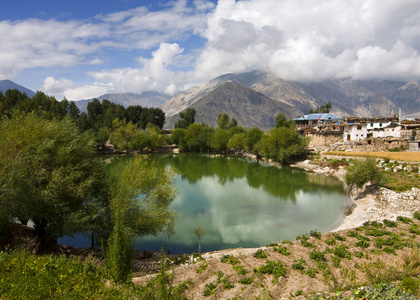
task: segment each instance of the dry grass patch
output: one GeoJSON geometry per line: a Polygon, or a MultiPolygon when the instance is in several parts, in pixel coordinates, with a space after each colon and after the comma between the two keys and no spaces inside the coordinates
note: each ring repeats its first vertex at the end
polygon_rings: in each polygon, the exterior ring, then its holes
{"type": "Polygon", "coordinates": [[[420,162],[420,152],[366,152],[368,151],[360,152],[351,152],[333,151],[329,151],[331,152],[326,152],[322,154],[325,155],[329,155],[346,156],[353,157],[351,156],[360,157],[369,157],[387,159],[401,161],[416,162],[420,162]]]}

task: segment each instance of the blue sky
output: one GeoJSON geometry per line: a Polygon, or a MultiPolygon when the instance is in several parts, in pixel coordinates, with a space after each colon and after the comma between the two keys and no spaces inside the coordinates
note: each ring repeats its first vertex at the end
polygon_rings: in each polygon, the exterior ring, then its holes
{"type": "Polygon", "coordinates": [[[334,78],[409,80],[419,81],[420,77],[420,0],[245,0],[193,0],[151,1],[118,0],[98,1],[94,0],[52,1],[15,0],[6,2],[0,11],[0,79],[9,79],[33,90],[41,90],[60,99],[78,100],[96,97],[106,93],[157,91],[171,95],[229,72],[242,72],[258,69],[272,72],[287,80],[316,80],[334,78]]]}

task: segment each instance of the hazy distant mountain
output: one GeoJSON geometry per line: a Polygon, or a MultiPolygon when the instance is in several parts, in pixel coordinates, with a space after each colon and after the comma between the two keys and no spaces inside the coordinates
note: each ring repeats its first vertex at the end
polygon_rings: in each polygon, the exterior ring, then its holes
{"type": "Polygon", "coordinates": [[[27,96],[31,98],[35,95],[35,92],[32,91],[28,89],[9,80],[0,80],[0,90],[3,94],[9,89],[16,89],[20,91],[22,93],[26,93],[27,96]]]}
{"type": "MultiPolygon", "coordinates": [[[[196,115],[195,119],[197,123],[204,123],[215,126],[218,116],[222,113],[227,113],[229,117],[237,120],[239,125],[250,128],[253,127],[259,127],[265,131],[275,126],[275,116],[282,111],[287,111],[292,114],[294,108],[287,104],[275,101],[260,93],[245,87],[235,82],[228,82],[221,85],[209,94],[190,106],[196,110],[196,115]]],[[[166,128],[172,128],[178,117],[177,115],[167,118],[165,125],[166,128]]]]}
{"type": "MultiPolygon", "coordinates": [[[[286,81],[271,73],[254,71],[245,73],[223,75],[201,85],[192,88],[177,95],[160,107],[165,112],[168,119],[189,107],[198,108],[202,100],[220,86],[227,82],[232,81],[263,94],[281,106],[286,115],[291,118],[306,114],[311,109],[329,102],[333,104],[332,113],[342,116],[390,116],[401,108],[403,116],[418,116],[420,112],[420,82],[368,81],[345,79],[324,80],[317,82],[306,82],[286,81]]],[[[253,122],[251,117],[265,107],[260,107],[249,113],[250,117],[248,127],[253,122]]],[[[237,111],[231,110],[232,114],[242,114],[241,106],[235,105],[237,111]]],[[[171,128],[169,122],[165,127],[171,128]]],[[[225,111],[218,111],[219,115],[225,111]]],[[[213,119],[210,123],[215,123],[213,119]]],[[[261,123],[261,127],[266,126],[261,123]]]]}
{"type": "MultiPolygon", "coordinates": [[[[114,103],[123,105],[125,107],[137,105],[144,107],[157,107],[168,101],[171,97],[165,94],[154,92],[145,92],[140,94],[132,93],[116,93],[106,94],[99,97],[96,99],[101,100],[105,99],[114,103]]],[[[75,101],[75,103],[81,111],[86,111],[88,103],[94,99],[75,101]]]]}

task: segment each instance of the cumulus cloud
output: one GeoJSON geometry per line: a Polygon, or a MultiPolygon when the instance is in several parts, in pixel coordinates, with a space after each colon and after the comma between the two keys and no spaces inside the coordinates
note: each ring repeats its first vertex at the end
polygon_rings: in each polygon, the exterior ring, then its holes
{"type": "Polygon", "coordinates": [[[12,78],[24,70],[35,68],[49,68],[83,66],[83,72],[91,76],[94,83],[82,86],[64,87],[66,81],[60,75],[48,74],[43,86],[51,91],[62,89],[75,97],[86,98],[93,92],[128,92],[157,91],[170,94],[229,72],[243,72],[255,69],[270,71],[287,80],[317,80],[346,77],[361,79],[420,79],[420,2],[416,0],[300,0],[219,0],[216,5],[212,1],[200,0],[178,0],[169,2],[159,10],[151,10],[145,6],[108,14],[99,14],[88,20],[76,20],[64,21],[31,19],[18,21],[0,21],[0,33],[2,40],[0,47],[0,78],[12,78]],[[89,71],[91,65],[103,66],[102,70],[89,71]]]}
{"type": "Polygon", "coordinates": [[[61,78],[57,81],[53,76],[49,76],[44,79],[43,85],[41,86],[41,90],[46,93],[49,94],[61,94],[66,90],[74,87],[76,85],[73,81],[66,79],[61,78]]]}

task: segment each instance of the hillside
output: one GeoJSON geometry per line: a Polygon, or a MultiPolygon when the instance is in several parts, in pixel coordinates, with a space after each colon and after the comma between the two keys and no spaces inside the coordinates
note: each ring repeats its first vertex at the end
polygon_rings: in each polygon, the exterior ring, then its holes
{"type": "Polygon", "coordinates": [[[28,89],[9,80],[0,80],[0,90],[3,94],[9,89],[16,89],[23,93],[26,93],[27,96],[31,98],[35,95],[35,92],[32,91],[28,89]]]}
{"type": "MultiPolygon", "coordinates": [[[[134,93],[117,93],[105,94],[96,98],[99,100],[105,99],[117,104],[121,104],[125,107],[139,105],[143,107],[157,107],[161,105],[170,99],[168,95],[160,93],[154,92],[145,92],[140,94],[134,93]]],[[[86,100],[75,101],[75,103],[80,110],[86,112],[87,106],[88,103],[94,99],[88,99],[86,100]]]]}
{"type": "MultiPolygon", "coordinates": [[[[197,123],[204,123],[216,126],[216,120],[221,113],[227,113],[231,118],[235,118],[240,126],[251,128],[252,127],[259,127],[265,131],[275,126],[275,116],[282,111],[286,111],[292,115],[294,108],[287,104],[274,101],[262,94],[234,82],[228,82],[221,85],[209,94],[190,106],[196,110],[196,116],[195,118],[197,123]]],[[[178,116],[173,116],[166,119],[165,127],[172,128],[178,116]]]]}
{"type": "MultiPolygon", "coordinates": [[[[420,84],[416,82],[370,81],[366,81],[347,79],[338,79],[309,82],[286,81],[271,73],[254,71],[245,73],[222,75],[208,82],[190,89],[177,95],[160,107],[165,112],[168,119],[189,107],[199,107],[202,100],[220,86],[228,82],[234,82],[260,93],[279,104],[289,118],[300,116],[307,113],[310,108],[315,108],[328,102],[333,104],[332,113],[342,116],[362,116],[366,117],[385,116],[397,113],[401,109],[403,115],[415,117],[420,115],[420,84]]],[[[249,112],[250,120],[254,118],[253,113],[259,114],[258,110],[249,112]]],[[[252,120],[246,127],[250,127],[256,124],[252,120]]],[[[242,115],[243,111],[231,111],[236,114],[242,115]]],[[[171,128],[172,122],[166,124],[165,128],[171,128]]],[[[217,115],[224,112],[219,110],[212,115],[217,115]]],[[[236,106],[238,110],[241,106],[236,106]]]]}

